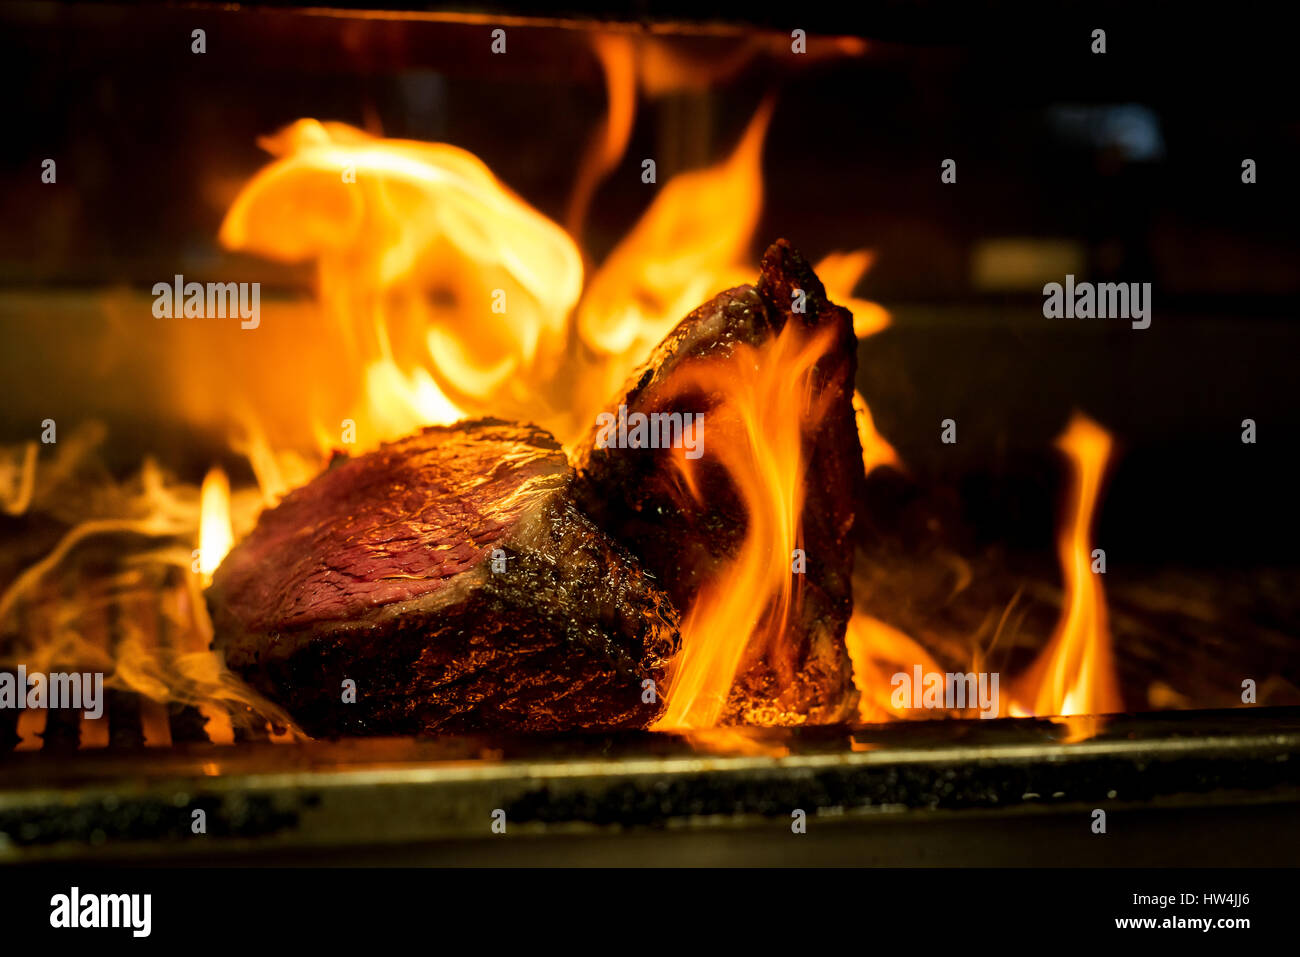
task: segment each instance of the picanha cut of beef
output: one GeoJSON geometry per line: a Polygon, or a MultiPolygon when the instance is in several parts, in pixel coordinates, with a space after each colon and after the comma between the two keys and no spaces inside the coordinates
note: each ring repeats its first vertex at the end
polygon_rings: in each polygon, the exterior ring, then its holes
{"type": "MultiPolygon", "coordinates": [[[[730,363],[753,360],[754,350],[769,347],[789,322],[832,341],[811,372],[808,400],[821,412],[800,438],[806,466],[801,525],[806,568],[795,587],[796,601],[782,641],[774,647],[750,647],[740,665],[722,717],[725,722],[768,724],[839,721],[853,715],[856,699],[844,636],[852,605],[851,584],[854,550],[850,537],[865,481],[861,449],[852,402],[856,369],[856,345],[850,312],[832,303],[810,265],[783,239],[764,253],[758,283],[729,289],[692,312],[675,327],[631,379],[615,406],[626,419],[707,410],[712,402],[707,383],[730,363]]],[[[643,560],[685,616],[703,587],[730,567],[745,537],[749,517],[732,475],[705,443],[695,482],[697,494],[684,494],[678,464],[682,449],[612,446],[595,431],[577,455],[575,493],[581,508],[643,560]]],[[[798,416],[800,408],[777,409],[777,415],[798,416]]]]}
{"type": "Polygon", "coordinates": [[[679,641],[677,611],[632,555],[580,513],[571,498],[572,472],[557,441],[536,427],[486,419],[426,430],[355,458],[343,459],[262,515],[253,531],[224,559],[207,594],[216,640],[231,669],[284,708],[314,736],[646,727],[663,707],[644,683],[661,682],[679,641]],[[347,681],[355,682],[355,701],[347,701],[347,681]]]}

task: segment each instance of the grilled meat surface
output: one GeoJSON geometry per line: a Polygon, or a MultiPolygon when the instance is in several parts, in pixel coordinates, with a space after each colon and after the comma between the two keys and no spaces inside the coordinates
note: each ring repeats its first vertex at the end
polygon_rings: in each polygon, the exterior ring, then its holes
{"type": "Polygon", "coordinates": [[[571,497],[572,473],[556,440],[537,427],[488,419],[432,428],[367,454],[341,461],[261,516],[255,529],[224,560],[207,595],[216,637],[230,668],[264,694],[283,705],[307,732],[316,736],[644,727],[657,717],[663,704],[644,692],[643,681],[661,682],[678,642],[678,616],[668,597],[626,549],[616,544],[575,507],[571,497]],[[355,681],[355,702],[345,701],[345,680],[355,681]]]}

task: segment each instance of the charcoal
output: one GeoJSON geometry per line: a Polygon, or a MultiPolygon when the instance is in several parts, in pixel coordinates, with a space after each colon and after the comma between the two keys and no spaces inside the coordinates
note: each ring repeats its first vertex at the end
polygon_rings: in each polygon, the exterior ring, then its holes
{"type": "Polygon", "coordinates": [[[207,594],[218,647],[232,670],[287,711],[310,735],[421,734],[646,727],[661,713],[662,701],[645,683],[662,682],[679,640],[677,611],[628,550],[603,533],[571,500],[572,472],[557,441],[535,426],[485,419],[425,431],[336,464],[262,515],[253,531],[224,559],[207,594]],[[355,702],[346,701],[348,682],[355,682],[355,702]]]}

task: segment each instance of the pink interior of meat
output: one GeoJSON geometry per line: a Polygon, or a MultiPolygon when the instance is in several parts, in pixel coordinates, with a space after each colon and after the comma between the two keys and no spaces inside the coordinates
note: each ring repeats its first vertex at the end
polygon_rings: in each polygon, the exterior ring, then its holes
{"type": "Polygon", "coordinates": [[[227,594],[231,610],[249,630],[293,627],[347,618],[373,607],[428,595],[479,562],[504,539],[521,515],[568,474],[563,454],[541,432],[542,446],[521,439],[528,434],[519,428],[485,426],[459,436],[434,429],[333,468],[265,514],[243,548],[236,550],[222,569],[217,585],[227,594]]]}

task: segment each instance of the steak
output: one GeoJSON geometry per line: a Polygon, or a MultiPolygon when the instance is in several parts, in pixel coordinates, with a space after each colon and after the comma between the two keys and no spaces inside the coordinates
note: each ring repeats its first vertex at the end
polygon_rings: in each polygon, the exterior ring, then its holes
{"type": "Polygon", "coordinates": [[[557,441],[538,427],[486,419],[433,428],[355,458],[344,459],[264,513],[249,536],[228,554],[207,594],[218,646],[231,669],[284,708],[312,735],[454,733],[501,729],[535,731],[645,727],[663,707],[643,682],[661,682],[679,640],[676,608],[628,551],[611,540],[577,509],[571,497],[572,472],[557,441]],[[355,682],[354,702],[347,701],[347,681],[355,682]]]}
{"type": "MultiPolygon", "coordinates": [[[[674,328],[632,378],[617,404],[630,422],[634,413],[669,415],[710,408],[716,401],[706,384],[730,363],[753,362],[753,349],[769,348],[789,323],[832,340],[812,370],[805,408],[780,409],[779,415],[799,416],[816,406],[816,423],[801,427],[802,459],[807,464],[801,521],[806,570],[797,583],[783,638],[776,647],[748,647],[723,712],[724,723],[785,724],[833,722],[853,715],[856,698],[844,637],[852,606],[853,543],[849,539],[865,479],[853,404],[857,346],[850,312],[828,301],[824,287],[805,260],[783,239],[766,250],[757,285],[732,288],[692,312],[674,328]]],[[[678,463],[682,449],[601,447],[598,427],[577,454],[575,494],[581,508],[643,560],[685,615],[706,583],[722,575],[737,557],[748,527],[746,508],[729,471],[707,447],[695,468],[697,494],[684,494],[678,463]]]]}

